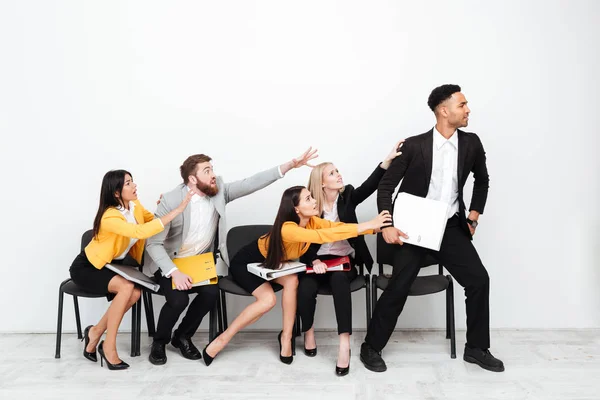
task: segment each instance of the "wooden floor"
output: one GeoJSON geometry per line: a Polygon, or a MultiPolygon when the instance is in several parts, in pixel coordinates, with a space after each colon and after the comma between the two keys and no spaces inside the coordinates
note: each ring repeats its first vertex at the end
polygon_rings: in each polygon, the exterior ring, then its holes
{"type": "MultiPolygon", "coordinates": [[[[355,332],[353,337],[350,375],[341,378],[335,377],[334,370],[337,352],[337,335],[333,332],[317,332],[318,356],[310,359],[301,352],[303,340],[298,337],[299,350],[292,365],[284,365],[278,359],[276,332],[247,332],[239,334],[225,351],[218,356],[209,368],[203,362],[185,360],[171,345],[167,346],[168,363],[163,366],[154,366],[147,361],[150,340],[145,334],[142,340],[142,357],[129,357],[129,335],[124,333],[119,336],[118,347],[121,357],[132,365],[127,371],[110,371],[81,357],[82,345],[73,334],[63,335],[62,359],[54,359],[55,334],[0,334],[0,400],[31,399],[207,399],[346,399],[462,399],[541,399],[600,399],[600,330],[570,331],[492,331],[492,353],[505,362],[505,373],[492,373],[463,361],[464,331],[457,332],[457,359],[450,359],[448,342],[440,331],[418,331],[396,332],[383,353],[389,369],[384,373],[374,373],[365,369],[359,359],[359,349],[365,332],[355,332]]],[[[199,333],[193,340],[201,350],[206,343],[207,333],[199,333]]]]}

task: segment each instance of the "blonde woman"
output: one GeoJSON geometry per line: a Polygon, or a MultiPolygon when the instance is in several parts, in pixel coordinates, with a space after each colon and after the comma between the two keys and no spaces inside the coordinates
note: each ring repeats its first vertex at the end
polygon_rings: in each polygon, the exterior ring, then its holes
{"type": "MultiPolygon", "coordinates": [[[[365,265],[370,272],[373,262],[363,236],[358,236],[353,238],[328,243],[312,245],[301,261],[313,266],[315,274],[300,274],[298,292],[298,313],[302,321],[302,329],[304,333],[304,353],[310,357],[316,356],[317,352],[313,323],[318,289],[320,285],[329,285],[332,292],[340,342],[335,372],[339,376],[347,375],[349,371],[350,351],[350,336],[352,332],[350,282],[358,276],[356,265],[365,265]],[[348,255],[353,266],[350,271],[326,272],[326,265],[321,261],[348,255]]],[[[384,160],[360,186],[345,185],[342,176],[334,164],[329,162],[322,163],[314,167],[309,178],[308,188],[316,200],[318,213],[322,218],[334,222],[357,223],[356,207],[375,192],[381,179],[394,159],[402,153],[398,151],[404,141],[402,140],[395,144],[392,150],[384,160]]]]}

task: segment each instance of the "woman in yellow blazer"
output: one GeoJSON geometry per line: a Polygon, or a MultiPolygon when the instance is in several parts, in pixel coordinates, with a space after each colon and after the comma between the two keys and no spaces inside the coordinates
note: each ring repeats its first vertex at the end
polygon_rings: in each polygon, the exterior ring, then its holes
{"type": "Polygon", "coordinates": [[[110,294],[111,304],[101,320],[94,326],[88,326],[84,332],[85,345],[83,351],[84,358],[97,362],[96,345],[102,358],[111,370],[125,369],[130,366],[120,359],[116,350],[116,334],[124,314],[139,299],[141,292],[133,283],[104,267],[108,263],[122,263],[128,254],[139,264],[142,258],[145,239],[161,232],[168,223],[185,209],[193,194],[191,191],[181,204],[169,214],[155,219],[153,214],[144,208],[137,198],[137,186],[133,181],[130,173],[124,170],[114,170],[106,173],[102,182],[99,207],[93,225],[94,238],[76,258],[70,268],[70,274],[73,281],[83,289],[92,293],[110,294]],[[98,344],[105,331],[106,339],[98,344]]]}
{"type": "MultiPolygon", "coordinates": [[[[391,224],[391,217],[388,211],[383,212],[371,221],[358,224],[347,224],[318,218],[319,212],[316,201],[304,186],[295,186],[284,191],[275,221],[269,233],[244,247],[232,258],[229,271],[234,281],[255,297],[256,301],[245,308],[223,333],[222,333],[203,350],[203,358],[207,367],[239,330],[256,321],[275,306],[275,293],[270,283],[247,271],[247,263],[262,262],[266,268],[277,269],[281,263],[298,258],[307,252],[311,243],[327,243],[350,238],[369,233],[391,224]]],[[[293,348],[292,333],[296,311],[298,278],[294,274],[280,277],[272,281],[283,286],[282,304],[283,314],[283,329],[278,337],[280,349],[280,360],[287,365],[293,361],[293,348]]]]}

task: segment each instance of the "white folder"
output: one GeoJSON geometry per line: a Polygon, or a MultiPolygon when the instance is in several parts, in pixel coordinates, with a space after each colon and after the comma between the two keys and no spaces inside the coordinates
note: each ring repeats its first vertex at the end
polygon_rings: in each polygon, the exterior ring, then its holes
{"type": "Polygon", "coordinates": [[[400,238],[403,242],[434,250],[439,251],[448,219],[448,204],[440,201],[432,200],[416,196],[402,192],[397,197],[394,204],[394,211],[393,216],[394,222],[394,226],[410,237],[408,239],[400,238]]]}
{"type": "Polygon", "coordinates": [[[247,264],[247,270],[252,273],[268,281],[275,279],[282,276],[293,274],[301,272],[306,271],[306,265],[303,263],[289,261],[291,262],[285,262],[280,265],[280,268],[275,270],[266,268],[260,265],[263,263],[251,263],[247,264]]]}

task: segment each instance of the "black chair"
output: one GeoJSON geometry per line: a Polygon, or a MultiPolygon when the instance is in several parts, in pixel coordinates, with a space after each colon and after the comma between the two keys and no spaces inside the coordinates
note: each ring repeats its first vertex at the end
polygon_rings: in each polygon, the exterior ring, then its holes
{"type": "MultiPolygon", "coordinates": [[[[433,255],[428,255],[424,261],[422,267],[439,264],[438,274],[418,276],[412,285],[409,291],[409,296],[420,296],[446,291],[446,339],[450,339],[451,354],[451,358],[456,358],[455,325],[453,288],[453,278],[449,275],[443,276],[443,267],[433,255]]],[[[385,275],[383,269],[384,265],[393,265],[393,245],[386,244],[380,232],[377,238],[377,260],[379,268],[379,275],[373,275],[372,280],[372,305],[374,310],[377,300],[377,289],[385,290],[389,282],[389,275],[385,275]]]]}
{"type": "MultiPolygon", "coordinates": [[[[231,261],[234,257],[243,247],[252,242],[257,240],[271,229],[271,225],[247,225],[243,226],[237,226],[230,229],[227,234],[227,242],[228,264],[230,265],[231,261]]],[[[226,302],[226,293],[241,296],[253,296],[239,286],[230,276],[219,276],[219,284],[220,294],[217,306],[219,317],[218,319],[219,333],[223,332],[228,326],[228,320],[226,302]]],[[[282,289],[282,286],[273,282],[273,288],[276,292],[282,289]]],[[[296,325],[294,331],[295,335],[298,336],[298,318],[296,318],[296,325]]]]}
{"type": "MultiPolygon", "coordinates": [[[[70,278],[65,280],[60,284],[59,289],[58,316],[56,342],[55,358],[60,358],[62,331],[63,303],[65,293],[73,296],[78,339],[83,339],[78,300],[79,297],[90,298],[105,298],[107,294],[100,295],[87,292],[79,287],[70,278]]],[[[140,345],[140,319],[141,305],[139,301],[132,307],[131,354],[131,358],[140,355],[139,349],[140,345]]],[[[81,249],[82,251],[93,238],[93,230],[88,230],[82,235],[81,242],[81,249]]]]}

